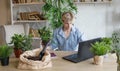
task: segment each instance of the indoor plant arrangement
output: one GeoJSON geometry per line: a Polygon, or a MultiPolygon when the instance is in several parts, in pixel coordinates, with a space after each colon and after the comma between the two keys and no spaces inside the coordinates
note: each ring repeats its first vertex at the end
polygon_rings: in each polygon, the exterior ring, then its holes
{"type": "Polygon", "coordinates": [[[74,0],[44,0],[42,1],[46,3],[45,4],[42,8],[42,10],[45,16],[48,20],[50,23],[52,28],[54,29],[59,27],[60,25],[61,27],[62,22],[61,17],[63,16],[61,16],[63,12],[68,12],[69,11],[73,12],[77,12],[77,8],[75,4],[74,5],[74,0]]]}
{"type": "Polygon", "coordinates": [[[49,28],[45,27],[44,27],[40,29],[38,29],[38,31],[40,35],[41,41],[42,39],[42,44],[43,48],[41,52],[39,54],[39,59],[41,60],[45,53],[45,51],[49,42],[52,37],[52,33],[49,28]]]}
{"type": "Polygon", "coordinates": [[[112,34],[112,50],[115,51],[117,58],[117,65],[118,63],[117,67],[117,71],[120,71],[120,30],[115,30],[112,34]]]}
{"type": "Polygon", "coordinates": [[[52,36],[50,29],[46,27],[42,27],[44,28],[38,29],[38,32],[42,41],[42,45],[43,49],[40,51],[39,55],[35,56],[31,56],[27,57],[27,59],[34,60],[42,60],[43,57],[45,53],[45,51],[47,47],[47,45],[50,40],[52,36]]]}
{"type": "Polygon", "coordinates": [[[0,55],[1,63],[4,67],[5,66],[9,64],[9,56],[10,56],[12,52],[12,48],[7,45],[1,45],[0,48],[0,55]]]}
{"type": "Polygon", "coordinates": [[[13,37],[10,39],[12,39],[10,43],[11,44],[15,45],[14,46],[14,52],[16,57],[19,58],[20,54],[22,54],[24,51],[29,50],[32,48],[32,37],[29,35],[15,34],[13,35],[15,36],[11,36],[13,37]]]}
{"type": "Polygon", "coordinates": [[[111,50],[111,38],[102,38],[101,41],[98,42],[98,41],[93,44],[90,44],[93,46],[89,49],[93,52],[94,56],[95,54],[94,59],[94,64],[101,65],[103,62],[103,55],[104,55],[110,52],[111,50]]]}

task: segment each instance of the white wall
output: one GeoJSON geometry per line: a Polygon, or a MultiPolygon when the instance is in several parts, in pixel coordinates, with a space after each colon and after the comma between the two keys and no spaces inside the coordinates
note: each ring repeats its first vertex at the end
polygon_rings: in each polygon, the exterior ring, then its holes
{"type": "Polygon", "coordinates": [[[112,21],[114,30],[119,29],[120,29],[120,3],[119,5],[120,1],[120,0],[115,0],[114,3],[112,15],[112,21]]]}
{"type": "Polygon", "coordinates": [[[81,4],[77,4],[78,9],[78,13],[77,13],[75,21],[75,25],[83,34],[83,39],[86,40],[94,38],[99,37],[111,36],[111,31],[113,31],[113,19],[112,21],[113,13],[112,15],[113,11],[113,5],[111,4],[83,4],[79,5],[81,4]]]}
{"type": "MultiPolygon", "coordinates": [[[[119,5],[120,1],[120,0],[113,0],[113,3],[111,4],[98,4],[100,3],[93,4],[87,3],[89,4],[85,3],[87,4],[77,4],[78,9],[78,13],[77,13],[75,21],[75,25],[83,34],[83,39],[86,40],[98,37],[106,37],[104,36],[110,37],[114,29],[115,30],[116,28],[120,28],[120,3],[119,5]]],[[[36,26],[36,24],[31,24],[32,27],[36,26]]],[[[34,8],[38,10],[40,8],[34,8]]],[[[27,10],[29,9],[25,9],[23,10],[27,10]]],[[[15,11],[14,12],[16,15],[15,11]]]]}

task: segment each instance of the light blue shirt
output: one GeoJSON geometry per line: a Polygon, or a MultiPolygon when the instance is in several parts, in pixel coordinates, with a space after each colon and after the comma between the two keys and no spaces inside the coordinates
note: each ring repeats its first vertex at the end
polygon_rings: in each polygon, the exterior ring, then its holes
{"type": "Polygon", "coordinates": [[[51,40],[50,47],[52,47],[52,49],[54,49],[58,48],[58,50],[65,51],[77,51],[78,49],[78,45],[81,40],[82,42],[81,36],[82,38],[82,35],[80,31],[76,28],[73,26],[72,25],[72,29],[70,35],[69,34],[68,38],[66,38],[63,30],[62,27],[59,28],[54,31],[53,35],[53,39],[51,40]]]}

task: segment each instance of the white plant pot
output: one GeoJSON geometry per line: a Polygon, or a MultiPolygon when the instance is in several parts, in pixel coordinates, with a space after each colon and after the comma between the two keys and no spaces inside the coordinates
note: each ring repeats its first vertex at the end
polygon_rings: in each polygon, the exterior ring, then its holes
{"type": "Polygon", "coordinates": [[[102,65],[103,63],[103,56],[94,56],[94,64],[98,65],[102,65]]]}

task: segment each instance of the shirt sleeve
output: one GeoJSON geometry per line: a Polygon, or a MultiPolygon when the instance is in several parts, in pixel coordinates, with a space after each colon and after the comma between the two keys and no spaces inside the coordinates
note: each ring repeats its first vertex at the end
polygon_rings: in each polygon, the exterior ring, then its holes
{"type": "Polygon", "coordinates": [[[49,46],[54,50],[55,49],[58,47],[57,35],[57,31],[56,29],[53,33],[53,36],[49,46]]]}

